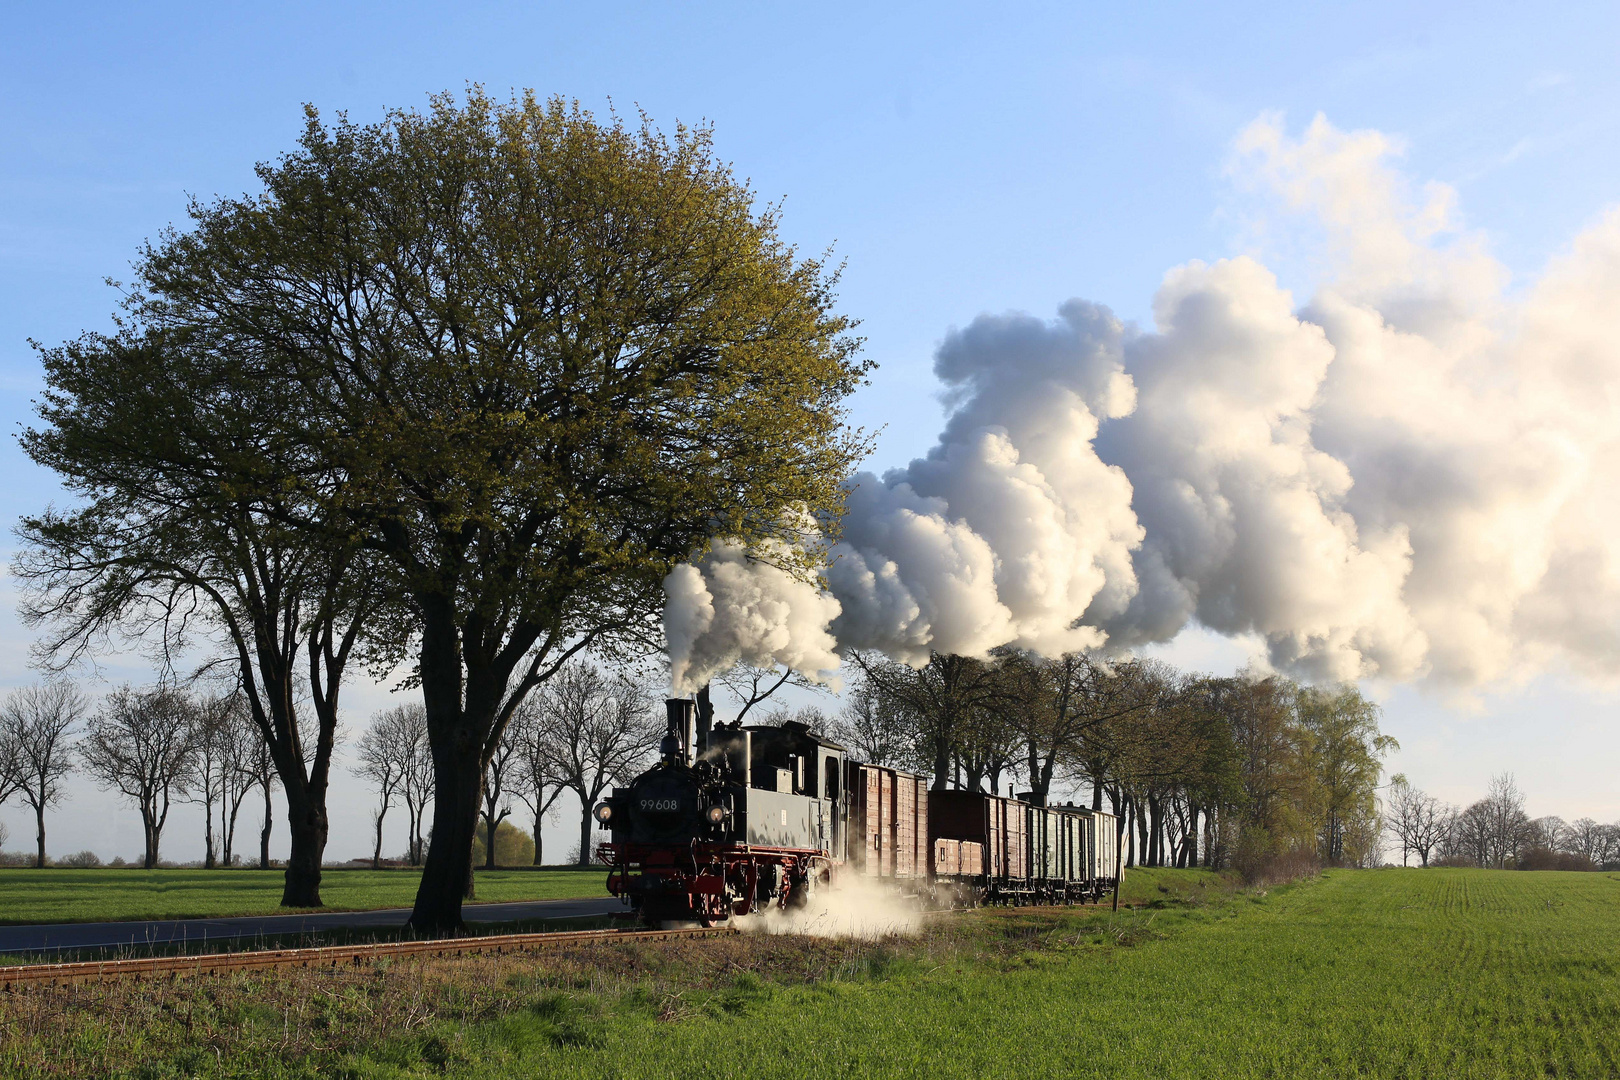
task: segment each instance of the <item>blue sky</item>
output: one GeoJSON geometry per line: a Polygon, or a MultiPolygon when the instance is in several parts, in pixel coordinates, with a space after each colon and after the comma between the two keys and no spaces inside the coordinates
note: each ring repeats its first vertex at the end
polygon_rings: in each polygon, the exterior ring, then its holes
{"type": "MultiPolygon", "coordinates": [[[[0,54],[0,412],[9,433],[27,419],[39,372],[26,338],[52,342],[107,325],[116,300],[102,279],[123,274],[139,241],[184,218],[185,198],[251,190],[253,165],[291,146],[306,102],[365,121],[470,82],[577,97],[589,108],[644,109],[658,124],[713,122],[719,149],[767,200],[785,199],[785,234],[808,252],[834,246],[848,264],[841,293],[881,368],[855,404],[858,423],[885,429],[873,465],[895,466],[929,447],[940,426],[931,353],[946,331],[986,311],[1023,310],[1046,316],[1072,295],[1106,303],[1127,319],[1146,320],[1155,286],[1171,266],[1240,252],[1250,240],[1224,171],[1233,136],[1263,111],[1281,111],[1295,130],[1320,111],[1341,129],[1376,128],[1405,141],[1404,172],[1456,187],[1464,219],[1523,280],[1620,195],[1620,8],[1562,5],[1553,16],[1525,5],[929,5],[631,4],[12,5],[0,54]]],[[[1617,818],[1615,702],[1609,693],[1555,673],[1459,708],[1416,688],[1383,688],[1387,728],[1407,747],[1392,765],[1448,799],[1472,799],[1493,771],[1515,769],[1535,811],[1617,818]]],[[[139,838],[108,824],[100,796],[84,789],[62,810],[54,850],[135,851],[139,838]]],[[[53,481],[26,463],[9,437],[0,446],[0,517],[10,522],[56,497],[53,481]]],[[[0,686],[32,678],[8,585],[0,618],[0,686]]],[[[1246,647],[1194,635],[1170,651],[1188,663],[1228,669],[1244,660],[1246,647]]],[[[1316,268],[1307,255],[1283,250],[1267,261],[1302,298],[1316,268]]],[[[27,823],[11,805],[0,810],[16,844],[27,823]]],[[[181,824],[172,851],[186,858],[196,831],[181,824]]],[[[122,661],[108,672],[139,679],[139,661],[122,661]]],[[[356,696],[357,724],[382,695],[356,696]]],[[[335,855],[359,850],[334,830],[335,855]]]]}

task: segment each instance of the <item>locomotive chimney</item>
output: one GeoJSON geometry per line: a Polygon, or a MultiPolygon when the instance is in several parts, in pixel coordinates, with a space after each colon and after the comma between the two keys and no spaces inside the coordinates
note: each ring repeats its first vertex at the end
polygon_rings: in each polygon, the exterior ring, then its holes
{"type": "Polygon", "coordinates": [[[673,764],[677,761],[690,762],[690,740],[694,722],[694,701],[682,698],[666,698],[667,731],[660,744],[660,756],[667,763],[673,764]]]}

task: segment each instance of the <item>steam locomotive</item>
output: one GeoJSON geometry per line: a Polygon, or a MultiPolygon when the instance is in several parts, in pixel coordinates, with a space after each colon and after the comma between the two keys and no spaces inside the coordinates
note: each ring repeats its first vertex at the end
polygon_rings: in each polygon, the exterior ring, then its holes
{"type": "Polygon", "coordinates": [[[891,887],[930,906],[1069,903],[1098,898],[1113,887],[1118,864],[1114,815],[1075,806],[1041,806],[1031,799],[968,791],[929,791],[924,776],[853,760],[844,747],[793,721],[779,727],[714,724],[706,701],[669,699],[659,762],[604,799],[593,812],[612,837],[596,853],[611,869],[607,885],[648,923],[719,924],[734,916],[806,905],[818,890],[860,878],[891,887]]]}

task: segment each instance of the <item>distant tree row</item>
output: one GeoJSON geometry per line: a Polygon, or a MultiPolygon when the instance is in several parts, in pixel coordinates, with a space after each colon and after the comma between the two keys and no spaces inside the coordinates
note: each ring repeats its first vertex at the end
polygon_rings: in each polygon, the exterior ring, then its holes
{"type": "Polygon", "coordinates": [[[266,747],[248,718],[240,693],[196,694],[165,684],[139,689],[126,686],[111,693],[93,712],[85,695],[69,681],[54,681],[12,691],[0,707],[0,805],[15,796],[33,811],[36,823],[36,866],[46,866],[46,812],[63,799],[68,776],[84,773],[104,790],[117,791],[140,813],[143,833],[143,865],[150,869],[158,864],[162,836],[172,805],[183,800],[204,808],[205,868],[235,864],[237,827],[241,809],[256,790],[263,793],[262,827],[259,838],[259,867],[268,869],[272,814],[271,795],[278,779],[266,747]]]}
{"type": "Polygon", "coordinates": [[[1590,870],[1620,867],[1620,823],[1604,824],[1585,816],[1570,824],[1556,815],[1532,819],[1525,810],[1525,798],[1510,773],[1492,777],[1486,796],[1464,808],[1450,805],[1412,786],[1401,774],[1392,779],[1386,806],[1389,831],[1401,849],[1403,866],[1415,857],[1423,867],[1435,864],[1491,868],[1590,870]]]}
{"type": "MultiPolygon", "coordinates": [[[[52,681],[12,691],[0,707],[0,806],[13,798],[33,809],[37,826],[35,865],[46,866],[46,812],[63,800],[69,778],[79,774],[122,796],[141,817],[144,867],[156,867],[171,808],[180,801],[200,805],[204,813],[204,867],[236,865],[239,812],[256,792],[263,797],[258,865],[268,869],[276,766],[239,693],[195,693],[167,684],[114,690],[96,709],[72,682],[52,681]]],[[[575,661],[565,665],[515,712],[490,758],[482,788],[476,858],[491,870],[514,849],[506,839],[514,796],[533,823],[533,847],[525,846],[526,862],[542,863],[541,826],[563,792],[572,792],[582,805],[578,864],[591,861],[592,807],[609,786],[626,781],[650,758],[663,728],[653,689],[641,680],[609,673],[591,662],[575,661]]],[[[425,707],[414,702],[378,713],[357,742],[355,771],[379,796],[372,814],[372,865],[381,866],[384,822],[390,810],[399,805],[407,813],[407,862],[420,866],[428,853],[427,812],[436,790],[425,707]]]]}

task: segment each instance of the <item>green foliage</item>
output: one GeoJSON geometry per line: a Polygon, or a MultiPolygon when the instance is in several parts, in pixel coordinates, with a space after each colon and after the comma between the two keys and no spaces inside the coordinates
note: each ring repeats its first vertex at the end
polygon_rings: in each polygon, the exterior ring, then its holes
{"type": "Polygon", "coordinates": [[[776,239],[777,210],[754,213],[754,195],[713,157],[708,131],[679,128],[671,140],[648,125],[602,124],[575,105],[526,96],[503,105],[472,89],[463,102],[440,95],[425,114],[397,110],[379,125],[325,124],[311,111],[299,149],[260,169],[262,195],[193,207],[193,231],[169,234],[143,252],[138,316],[146,325],[188,334],[236,360],[250,392],[297,399],[266,437],[299,445],[310,465],[283,478],[344,509],[348,529],[389,558],[403,596],[449,600],[464,633],[493,618],[498,632],[528,621],[570,632],[622,624],[631,597],[639,614],[669,568],[719,533],[753,539],[793,532],[783,511],[836,512],[842,479],[860,447],[844,433],[842,400],[864,375],[847,319],[832,312],[832,274],[776,239]]]}
{"type": "MultiPolygon", "coordinates": [[[[502,820],[497,828],[496,837],[496,860],[498,865],[516,867],[532,865],[534,856],[534,840],[532,836],[508,820],[502,820]]],[[[481,825],[474,839],[472,858],[475,867],[483,867],[487,852],[486,838],[487,826],[481,825]]],[[[478,879],[481,899],[484,878],[481,874],[478,879]]]]}

